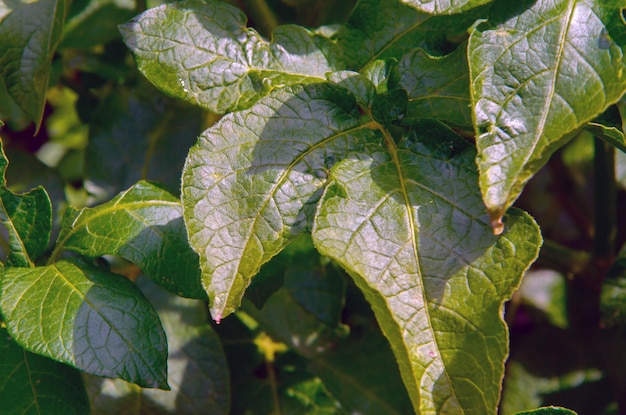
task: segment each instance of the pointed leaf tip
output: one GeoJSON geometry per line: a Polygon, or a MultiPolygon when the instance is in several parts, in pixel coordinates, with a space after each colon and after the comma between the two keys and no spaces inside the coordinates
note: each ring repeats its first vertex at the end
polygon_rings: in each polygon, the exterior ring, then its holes
{"type": "Polygon", "coordinates": [[[326,182],[327,172],[334,160],[342,159],[351,149],[360,146],[360,141],[375,133],[360,124],[359,113],[354,109],[355,99],[346,92],[325,84],[310,84],[305,86],[287,87],[272,92],[248,109],[226,115],[215,125],[201,135],[197,144],[190,151],[183,174],[182,196],[184,215],[191,245],[200,256],[202,283],[209,295],[211,312],[216,322],[238,309],[246,289],[263,264],[267,262],[299,235],[310,228],[316,203],[326,182]]]}

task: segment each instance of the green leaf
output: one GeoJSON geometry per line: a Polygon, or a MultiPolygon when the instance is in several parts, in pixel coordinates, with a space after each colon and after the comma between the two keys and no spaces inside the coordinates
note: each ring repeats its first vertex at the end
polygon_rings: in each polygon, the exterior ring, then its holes
{"type": "Polygon", "coordinates": [[[408,101],[407,92],[403,89],[392,89],[376,96],[372,103],[371,110],[372,118],[383,125],[388,126],[393,122],[401,120],[405,117],[408,101]]]}
{"type": "Polygon", "coordinates": [[[7,227],[10,251],[6,261],[8,265],[25,267],[34,266],[34,262],[46,249],[50,238],[52,211],[51,203],[47,193],[42,187],[36,188],[27,193],[19,195],[8,190],[5,177],[8,161],[4,152],[3,145],[0,140],[0,174],[2,182],[0,184],[0,221],[7,227]]]}
{"type": "Polygon", "coordinates": [[[291,26],[278,27],[274,32],[271,43],[263,40],[257,32],[246,27],[246,17],[241,11],[230,5],[213,0],[205,1],[189,0],[153,8],[120,27],[124,40],[136,57],[139,69],[151,82],[164,92],[174,97],[186,100],[216,113],[223,113],[248,107],[271,90],[284,85],[325,81],[325,73],[343,69],[334,51],[334,43],[301,27],[291,26]]]}
{"type": "Polygon", "coordinates": [[[0,390],[0,401],[2,405],[2,413],[6,415],[20,415],[30,413],[44,414],[85,415],[89,414],[89,406],[79,371],[49,359],[26,351],[16,344],[4,329],[0,329],[0,390]]]}
{"type": "Polygon", "coordinates": [[[360,71],[362,75],[372,82],[376,89],[376,93],[383,94],[395,88],[396,88],[398,82],[399,74],[397,67],[397,59],[389,59],[387,60],[378,60],[371,62],[360,71]]]}
{"type": "Polygon", "coordinates": [[[168,388],[166,370],[167,347],[166,338],[154,309],[132,282],[120,276],[83,264],[61,261],[49,266],[32,268],[6,268],[2,277],[2,294],[0,306],[9,333],[21,346],[30,351],[73,366],[86,372],[102,376],[117,377],[148,387],[168,388]]]}
{"type": "Polygon", "coordinates": [[[159,414],[199,414],[216,415],[229,413],[230,395],[229,374],[220,340],[208,323],[208,314],[204,302],[177,297],[161,289],[147,279],[141,277],[137,283],[146,296],[155,307],[167,335],[169,355],[168,360],[168,381],[172,389],[168,391],[141,388],[118,379],[105,379],[92,376],[87,377],[87,385],[91,403],[91,415],[126,414],[142,413],[159,414]]]}
{"type": "Polygon", "coordinates": [[[140,181],[135,185],[108,202],[93,208],[84,208],[79,210],[69,207],[65,213],[55,252],[68,249],[89,257],[97,257],[105,255],[118,255],[139,266],[147,275],[166,289],[183,296],[202,299],[207,298],[201,285],[198,257],[189,246],[182,216],[182,208],[179,200],[165,190],[149,182],[140,181]]]}
{"type": "Polygon", "coordinates": [[[453,16],[435,16],[421,12],[412,7],[397,0],[359,0],[346,23],[341,27],[336,36],[336,41],[343,53],[347,68],[353,70],[358,70],[377,60],[385,60],[389,58],[394,58],[398,60],[404,55],[413,51],[417,48],[439,53],[450,50],[450,45],[447,39],[448,35],[465,36],[465,30],[474,24],[475,20],[483,16],[484,12],[483,8],[453,16]]]}
{"type": "Polygon", "coordinates": [[[4,83],[11,96],[20,107],[36,124],[38,129],[41,124],[48,85],[52,59],[56,48],[62,36],[63,27],[67,6],[65,0],[41,0],[34,2],[15,2],[3,0],[0,3],[0,48],[3,52],[0,56],[0,67],[3,71],[0,75],[0,82],[4,83]]]}
{"type": "Polygon", "coordinates": [[[573,411],[565,408],[559,407],[552,406],[548,407],[544,407],[537,409],[528,411],[520,412],[516,415],[578,415],[573,411]]]}
{"type": "Polygon", "coordinates": [[[288,87],[275,91],[247,110],[227,115],[216,125],[202,134],[196,146],[191,149],[183,173],[182,196],[185,220],[191,245],[200,255],[203,283],[210,297],[212,317],[217,321],[234,311],[239,304],[246,288],[261,266],[279,252],[293,239],[311,226],[314,209],[326,180],[328,169],[352,149],[359,146],[358,140],[371,138],[374,133],[361,123],[354,99],[343,90],[324,84],[312,84],[299,87],[288,87]]]}
{"type": "Polygon", "coordinates": [[[586,125],[586,129],[596,137],[601,139],[612,145],[617,148],[623,152],[626,152],[626,136],[622,130],[618,128],[613,126],[609,126],[599,123],[592,122],[586,125]]]}
{"type": "Polygon", "coordinates": [[[400,0],[404,3],[426,13],[439,14],[450,14],[457,13],[489,3],[493,2],[493,0],[417,0],[400,0]]]}
{"type": "Polygon", "coordinates": [[[366,108],[370,106],[377,92],[374,84],[367,78],[358,72],[350,71],[340,71],[327,74],[327,77],[330,82],[343,88],[351,92],[355,97],[360,105],[366,108]]]}
{"type": "Polygon", "coordinates": [[[612,5],[586,0],[564,0],[549,2],[526,0],[512,4],[506,1],[497,2],[490,19],[491,26],[478,28],[471,35],[468,48],[472,99],[475,116],[481,191],[496,233],[502,230],[501,217],[517,198],[528,181],[546,162],[552,153],[570,139],[577,129],[600,114],[610,105],[617,102],[626,89],[626,61],[622,50],[615,42],[603,48],[598,42],[614,29],[604,25],[608,21],[623,25],[611,17],[622,12],[617,2],[612,5]]]}
{"type": "Polygon", "coordinates": [[[390,341],[416,413],[442,413],[463,411],[467,414],[495,413],[508,345],[506,327],[502,319],[502,305],[518,285],[522,274],[537,256],[541,241],[538,227],[528,215],[516,210],[507,217],[507,232],[500,238],[493,237],[476,185],[473,148],[440,124],[428,122],[398,144],[386,134],[385,147],[373,145],[365,151],[335,165],[331,172],[332,179],[320,201],[313,231],[314,242],[321,253],[338,261],[352,276],[371,304],[381,328],[390,341]]]}
{"type": "Polygon", "coordinates": [[[406,117],[403,122],[410,124],[420,119],[431,118],[449,122],[460,127],[467,127],[472,126],[469,91],[469,74],[465,47],[459,46],[454,52],[443,57],[433,57],[420,48],[405,55],[399,62],[400,81],[398,85],[407,91],[409,100],[406,117]]]}

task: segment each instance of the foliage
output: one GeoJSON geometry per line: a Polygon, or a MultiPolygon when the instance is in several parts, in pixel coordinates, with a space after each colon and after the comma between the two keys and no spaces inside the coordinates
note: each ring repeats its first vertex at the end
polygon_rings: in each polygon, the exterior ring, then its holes
{"type": "Polygon", "coordinates": [[[1,325],[0,403],[9,413],[398,414],[556,414],[617,413],[626,409],[624,286],[626,248],[618,249],[626,237],[618,212],[624,201],[624,160],[626,106],[626,8],[620,0],[524,0],[513,3],[503,0],[365,0],[337,2],[326,0],[239,1],[190,0],[168,3],[100,0],[0,2],[0,118],[5,122],[0,149],[0,219],[4,226],[0,299],[1,325]]]}

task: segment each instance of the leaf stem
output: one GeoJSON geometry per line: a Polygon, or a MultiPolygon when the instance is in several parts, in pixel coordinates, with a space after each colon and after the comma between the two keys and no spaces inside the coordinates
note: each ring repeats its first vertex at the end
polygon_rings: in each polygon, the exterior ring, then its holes
{"type": "Polygon", "coordinates": [[[594,143],[594,204],[594,244],[593,253],[596,264],[602,266],[605,270],[612,263],[615,251],[616,229],[616,196],[615,165],[615,147],[596,137],[594,143]]]}
{"type": "Polygon", "coordinates": [[[249,11],[248,15],[253,17],[253,21],[254,25],[264,36],[269,37],[273,31],[279,24],[278,20],[273,12],[270,8],[265,0],[245,0],[244,2],[249,11]]]}

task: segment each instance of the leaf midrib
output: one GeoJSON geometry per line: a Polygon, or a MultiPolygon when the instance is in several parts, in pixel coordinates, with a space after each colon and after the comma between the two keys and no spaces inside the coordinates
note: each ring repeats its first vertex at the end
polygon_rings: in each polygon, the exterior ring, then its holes
{"type": "Polygon", "coordinates": [[[63,239],[58,241],[53,253],[50,258],[48,265],[52,265],[60,253],[65,249],[65,245],[70,238],[84,226],[88,226],[89,222],[94,219],[122,210],[128,210],[127,213],[136,218],[147,227],[152,226],[143,220],[145,218],[131,214],[132,210],[128,207],[136,208],[140,207],[165,206],[180,207],[180,203],[178,202],[155,199],[147,201],[138,201],[122,203],[124,198],[133,188],[131,188],[122,193],[119,199],[107,209],[91,208],[86,208],[82,209],[73,221],[70,229],[63,239]],[[86,213],[90,213],[84,222],[81,220],[86,213]]]}
{"type": "MultiPolygon", "coordinates": [[[[241,253],[236,261],[228,261],[232,263],[236,262],[236,266],[235,275],[244,275],[240,272],[242,262],[243,262],[255,229],[258,221],[270,200],[274,198],[276,191],[278,191],[294,168],[296,166],[311,153],[330,142],[341,137],[363,129],[368,129],[367,124],[359,124],[359,125],[332,135],[312,145],[299,155],[289,164],[288,168],[283,169],[282,174],[280,175],[262,203],[257,210],[258,214],[253,217],[250,225],[246,233],[247,237],[241,253]]],[[[230,279],[227,289],[223,292],[227,293],[227,301],[224,302],[223,305],[215,316],[223,317],[224,310],[228,307],[228,300],[231,296],[232,290],[236,277],[230,279]]],[[[249,278],[247,275],[243,278],[249,278]]]]}
{"type": "MultiPolygon", "coordinates": [[[[55,270],[57,275],[86,303],[88,304],[90,308],[98,314],[102,319],[124,342],[134,354],[136,356],[144,363],[144,367],[148,368],[154,379],[160,379],[160,374],[155,371],[152,362],[148,362],[142,353],[135,347],[133,343],[126,338],[118,329],[116,325],[111,322],[106,316],[101,313],[99,308],[92,302],[88,298],[85,294],[81,291],[69,280],[65,276],[57,264],[52,264],[51,267],[55,270]]],[[[84,271],[73,264],[66,263],[74,267],[87,279],[84,271]]],[[[90,289],[98,284],[92,282],[90,289]]]]}
{"type": "MultiPolygon", "coordinates": [[[[428,323],[433,344],[436,347],[437,355],[436,359],[440,362],[443,369],[442,375],[445,376],[451,395],[457,403],[461,403],[457,397],[446,366],[443,360],[435,329],[432,324],[429,307],[430,303],[426,295],[423,282],[423,273],[421,267],[421,262],[419,256],[419,250],[417,238],[418,229],[416,220],[414,216],[406,181],[401,162],[398,155],[398,149],[393,138],[387,130],[380,126],[379,129],[384,135],[386,145],[393,162],[396,167],[400,189],[406,210],[406,217],[409,223],[410,242],[412,246],[413,250],[417,274],[416,276],[421,286],[420,292],[422,297],[422,302],[428,323]]],[[[403,340],[402,345],[405,349],[408,356],[411,356],[403,340]]],[[[410,364],[411,373],[415,373],[413,364],[410,364]]],[[[413,362],[413,358],[409,357],[410,362],[413,362]]],[[[404,329],[402,333],[404,336],[404,329]]]]}

